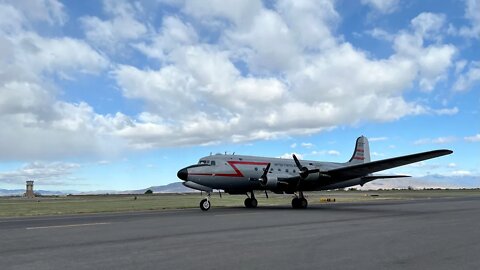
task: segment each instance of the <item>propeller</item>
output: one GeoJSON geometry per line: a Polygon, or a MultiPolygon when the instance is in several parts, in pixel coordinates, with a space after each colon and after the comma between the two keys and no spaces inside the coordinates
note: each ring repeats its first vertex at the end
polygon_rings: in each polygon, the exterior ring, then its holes
{"type": "Polygon", "coordinates": [[[295,154],[293,154],[293,158],[299,170],[300,177],[303,179],[307,178],[310,173],[318,173],[321,171],[318,169],[310,169],[310,170],[306,167],[301,165],[300,161],[298,159],[295,154]]]}
{"type": "Polygon", "coordinates": [[[271,163],[268,163],[262,175],[259,179],[260,183],[265,186],[267,183],[267,175],[269,171],[271,163]]]}

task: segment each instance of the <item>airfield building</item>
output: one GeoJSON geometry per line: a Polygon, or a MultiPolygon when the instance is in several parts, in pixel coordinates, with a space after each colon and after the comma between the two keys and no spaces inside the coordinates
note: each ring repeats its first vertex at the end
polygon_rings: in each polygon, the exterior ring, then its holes
{"type": "Polygon", "coordinates": [[[26,181],[26,188],[25,197],[30,198],[34,198],[35,196],[33,189],[33,185],[34,181],[26,181]]]}

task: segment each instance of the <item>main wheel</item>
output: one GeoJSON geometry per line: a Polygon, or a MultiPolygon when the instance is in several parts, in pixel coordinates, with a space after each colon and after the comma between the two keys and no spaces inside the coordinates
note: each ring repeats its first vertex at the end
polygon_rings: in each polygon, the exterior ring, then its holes
{"type": "Polygon", "coordinates": [[[296,209],[299,208],[299,198],[296,197],[292,199],[292,208],[296,209]]]}
{"type": "Polygon", "coordinates": [[[244,202],[245,207],[248,208],[252,208],[252,199],[247,197],[244,202]]]}
{"type": "Polygon", "coordinates": [[[258,206],[258,202],[255,198],[251,198],[250,204],[251,208],[256,208],[258,206]]]}
{"type": "Polygon", "coordinates": [[[298,208],[302,209],[306,209],[308,206],[308,201],[304,198],[299,198],[299,204],[298,202],[299,206],[298,204],[299,207],[298,208]]]}
{"type": "Polygon", "coordinates": [[[209,201],[210,200],[204,199],[202,200],[201,200],[200,204],[200,208],[204,211],[205,211],[209,210],[211,205],[209,201]]]}

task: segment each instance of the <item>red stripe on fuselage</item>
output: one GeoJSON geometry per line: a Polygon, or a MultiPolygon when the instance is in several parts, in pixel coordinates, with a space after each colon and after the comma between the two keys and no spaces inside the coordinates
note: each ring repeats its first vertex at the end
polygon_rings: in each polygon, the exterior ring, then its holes
{"type": "Polygon", "coordinates": [[[252,165],[265,166],[269,164],[268,162],[261,162],[243,161],[227,161],[228,164],[234,169],[235,173],[218,174],[206,173],[192,173],[191,175],[211,176],[233,177],[244,177],[244,176],[240,170],[238,169],[236,165],[252,165]]]}

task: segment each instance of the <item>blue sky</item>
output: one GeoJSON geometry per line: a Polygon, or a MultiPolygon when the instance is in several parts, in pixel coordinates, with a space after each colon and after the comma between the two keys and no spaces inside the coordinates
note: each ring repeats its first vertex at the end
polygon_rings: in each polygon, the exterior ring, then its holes
{"type": "Polygon", "coordinates": [[[381,181],[369,187],[419,186],[480,187],[480,120],[480,0],[406,1],[399,0],[325,1],[87,1],[0,1],[0,188],[23,188],[26,179],[35,179],[37,188],[56,190],[128,190],[175,182],[177,170],[209,154],[228,151],[240,154],[285,157],[295,153],[306,159],[343,162],[351,156],[355,139],[362,134],[369,137],[373,160],[422,151],[447,148],[456,151],[453,155],[395,169],[390,172],[414,175],[414,179],[381,181]]]}

